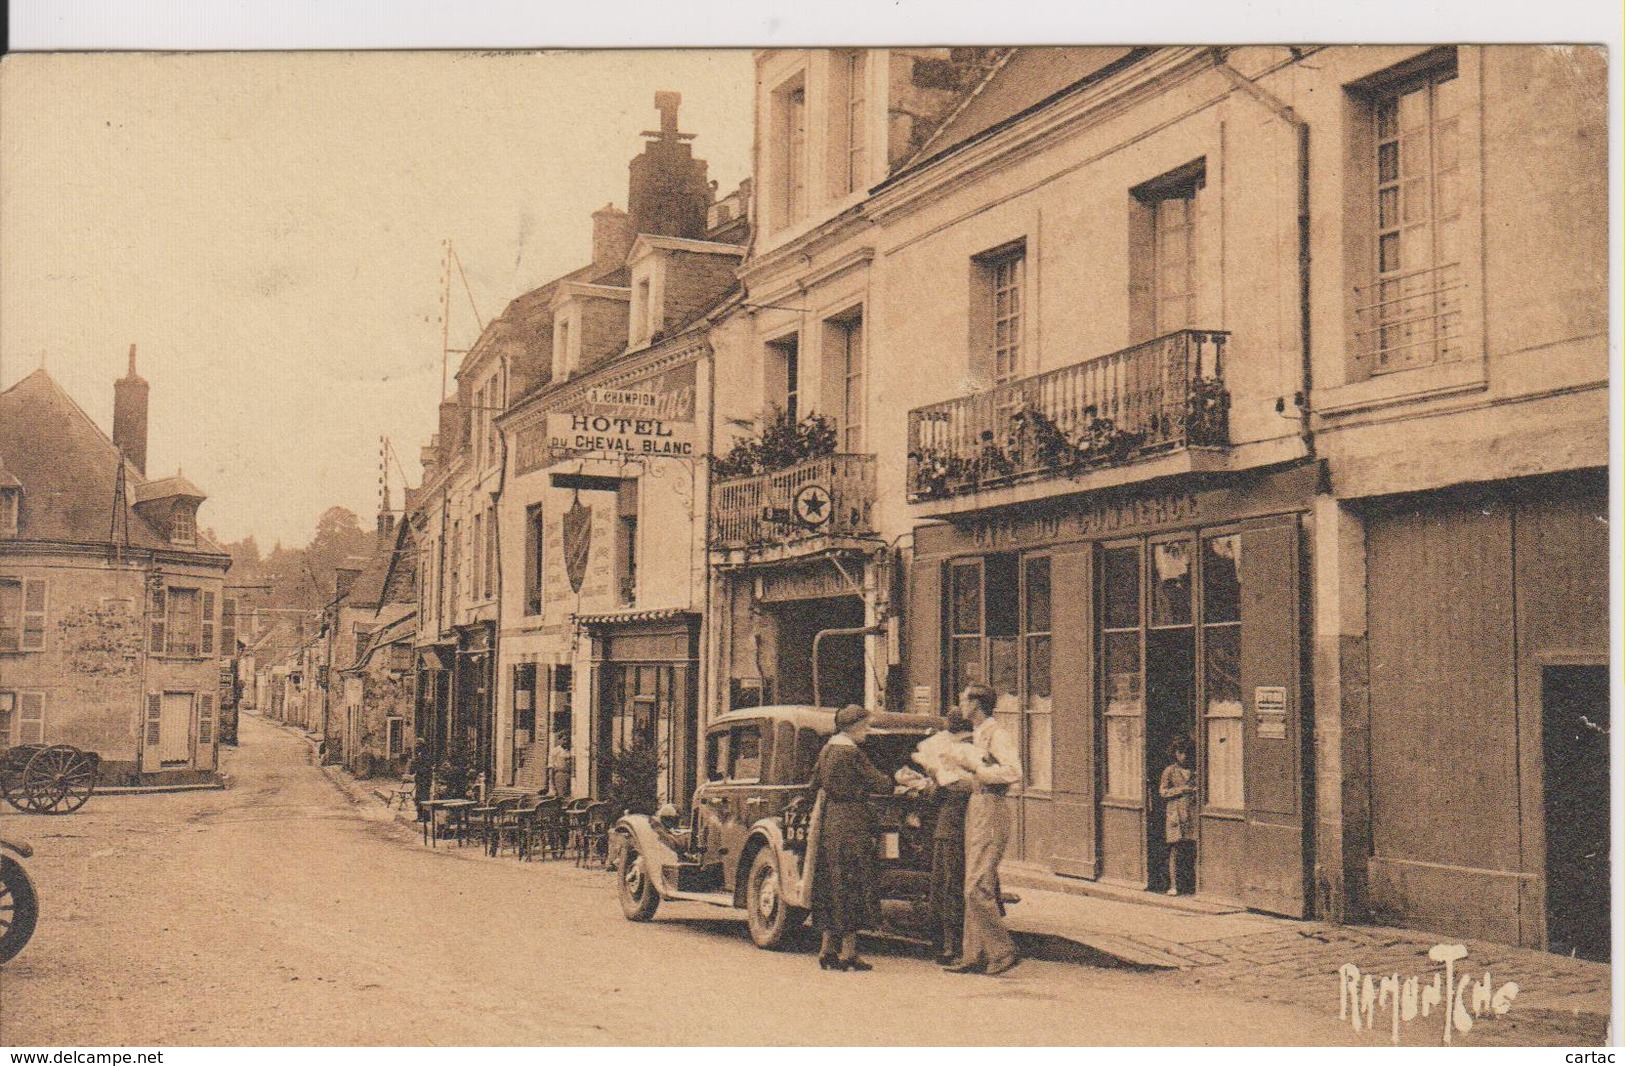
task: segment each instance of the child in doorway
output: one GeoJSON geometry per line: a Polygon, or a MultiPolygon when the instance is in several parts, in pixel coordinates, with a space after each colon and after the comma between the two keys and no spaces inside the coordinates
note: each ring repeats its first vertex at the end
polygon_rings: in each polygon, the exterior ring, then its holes
{"type": "Polygon", "coordinates": [[[1180,869],[1190,867],[1195,845],[1195,775],[1190,765],[1192,752],[1190,738],[1179,734],[1170,742],[1169,751],[1172,762],[1163,770],[1159,785],[1159,794],[1165,801],[1165,838],[1167,845],[1168,881],[1167,895],[1180,895],[1180,869]]]}

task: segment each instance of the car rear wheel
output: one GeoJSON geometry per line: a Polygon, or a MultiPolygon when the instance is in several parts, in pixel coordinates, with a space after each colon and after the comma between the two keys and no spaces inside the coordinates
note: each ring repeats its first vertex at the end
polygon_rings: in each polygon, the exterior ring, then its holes
{"type": "Polygon", "coordinates": [[[778,856],[771,847],[765,847],[757,853],[750,867],[747,883],[746,904],[750,935],[754,943],[763,949],[774,950],[781,946],[789,931],[805,921],[807,914],[805,910],[787,905],[782,893],[778,856]]]}
{"type": "Polygon", "coordinates": [[[627,839],[622,852],[622,861],[617,871],[618,894],[624,916],[630,921],[645,922],[652,919],[660,903],[660,897],[648,872],[644,854],[634,841],[627,839]]]}

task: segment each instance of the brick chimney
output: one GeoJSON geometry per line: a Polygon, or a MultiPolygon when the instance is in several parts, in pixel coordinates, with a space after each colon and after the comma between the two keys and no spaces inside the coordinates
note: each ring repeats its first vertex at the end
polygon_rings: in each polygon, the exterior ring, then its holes
{"type": "Polygon", "coordinates": [[[112,439],[116,447],[144,477],[147,454],[149,384],[136,373],[136,345],[131,343],[127,376],[114,382],[115,396],[112,439]]]}
{"type": "Polygon", "coordinates": [[[615,208],[613,204],[608,204],[593,213],[592,255],[593,277],[601,277],[621,268],[636,236],[631,217],[628,213],[615,208]]]}
{"type": "Polygon", "coordinates": [[[655,93],[655,105],[661,114],[661,128],[657,131],[644,131],[642,135],[652,139],[646,142],[643,152],[629,163],[629,209],[636,233],[699,239],[705,237],[707,212],[713,193],[707,178],[707,163],[693,158],[691,142],[695,135],[679,132],[677,117],[681,97],[680,93],[663,91],[655,93]]]}

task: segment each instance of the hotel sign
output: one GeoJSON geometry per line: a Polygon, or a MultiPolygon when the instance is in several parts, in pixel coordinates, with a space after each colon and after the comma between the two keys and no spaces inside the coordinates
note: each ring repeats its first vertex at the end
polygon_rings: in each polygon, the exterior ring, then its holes
{"type": "Polygon", "coordinates": [[[547,446],[552,452],[587,453],[613,458],[694,457],[697,431],[694,423],[669,422],[659,418],[583,413],[550,413],[547,417],[547,446]]]}
{"type": "Polygon", "coordinates": [[[692,458],[697,454],[699,437],[696,421],[696,367],[692,362],[649,378],[613,387],[590,387],[568,404],[568,410],[548,412],[544,424],[528,426],[516,432],[513,443],[516,473],[523,474],[545,467],[567,457],[584,455],[610,459],[655,458],[692,458]]]}

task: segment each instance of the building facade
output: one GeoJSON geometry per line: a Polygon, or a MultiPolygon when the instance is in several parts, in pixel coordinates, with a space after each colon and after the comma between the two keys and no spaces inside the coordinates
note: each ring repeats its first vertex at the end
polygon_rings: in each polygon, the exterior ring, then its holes
{"type": "Polygon", "coordinates": [[[1158,776],[1176,735],[1194,741],[1200,787],[1196,891],[1274,913],[1387,920],[1569,950],[1599,907],[1605,812],[1606,610],[1606,208],[1601,57],[1561,49],[1417,48],[1065,49],[763,52],[758,58],[756,192],[760,230],[741,272],[748,334],[717,378],[718,475],[711,499],[713,706],[806,700],[816,658],[824,704],[855,699],[938,712],[971,680],[992,684],[1026,767],[1011,859],[1059,873],[1155,890],[1166,888],[1158,776]],[[837,437],[810,461],[731,478],[728,445],[773,411],[823,414],[837,437]],[[825,523],[797,513],[798,492],[845,496],[825,523]],[[848,453],[868,465],[866,497],[843,480],[848,453]],[[1591,831],[1549,840],[1553,818],[1580,819],[1591,831]]]}
{"type": "Polygon", "coordinates": [[[136,374],[133,345],[128,375],[115,384],[114,431],[110,438],[41,368],[0,394],[0,726],[0,745],[69,744],[101,755],[104,784],[212,772],[217,768],[222,661],[236,642],[234,608],[223,593],[230,557],[198,530],[197,511],[206,495],[184,477],[146,478],[147,383],[136,374]]]}

